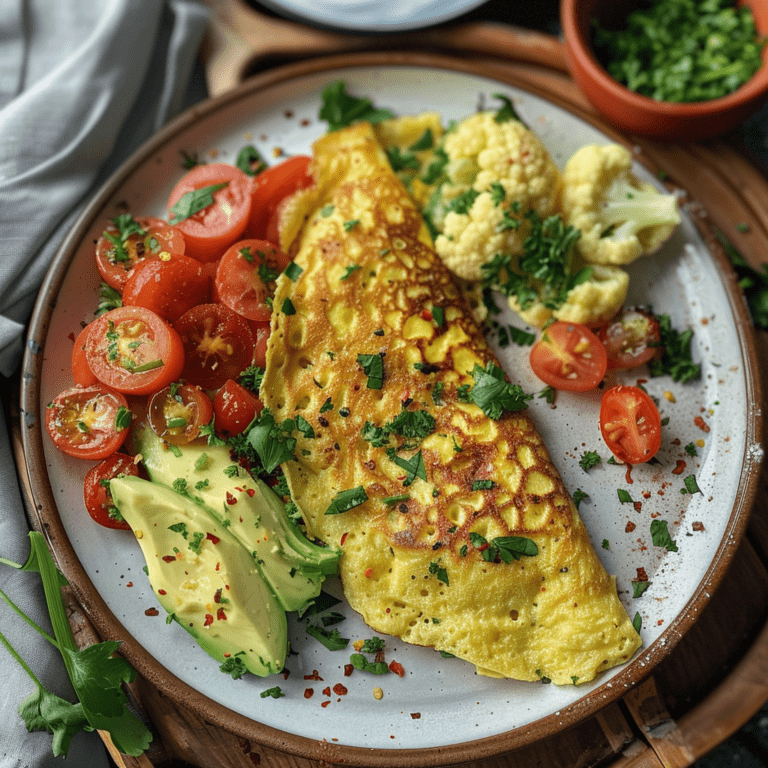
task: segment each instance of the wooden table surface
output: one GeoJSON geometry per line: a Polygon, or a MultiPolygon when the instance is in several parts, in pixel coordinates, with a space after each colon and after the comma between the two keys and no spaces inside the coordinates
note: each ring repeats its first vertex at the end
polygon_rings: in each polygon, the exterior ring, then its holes
{"type": "MultiPolygon", "coordinates": [[[[697,621],[646,681],[603,711],[567,731],[489,760],[465,765],[477,768],[562,768],[607,765],[618,767],[686,767],[736,732],[768,699],[768,486],[764,472],[746,535],[721,583],[697,621]]],[[[670,147],[631,137],[647,161],[669,173],[670,182],[683,189],[695,189],[705,217],[699,223],[706,238],[711,224],[731,233],[733,244],[755,267],[768,260],[768,182],[732,137],[706,145],[670,147]],[[749,227],[735,229],[732,222],[745,222],[749,227]]],[[[278,768],[319,768],[321,763],[262,747],[214,726],[165,697],[140,677],[130,688],[136,707],[156,734],[151,750],[139,759],[113,754],[116,763],[127,768],[180,768],[186,764],[209,768],[263,765],[278,768]]],[[[462,46],[464,56],[483,63],[486,72],[545,93],[587,116],[591,110],[568,77],[561,47],[556,38],[513,28],[500,31],[471,19],[460,33],[443,34],[440,48],[462,46]]],[[[251,29],[281,23],[233,0],[209,0],[215,20],[203,54],[211,92],[216,93],[237,85],[243,78],[263,68],[265,61],[254,49],[251,29]]],[[[313,41],[315,55],[339,50],[377,47],[378,38],[368,38],[364,47],[357,38],[301,28],[313,41]]],[[[74,597],[68,593],[70,616],[79,642],[87,645],[99,639],[74,597]]],[[[399,45],[411,49],[431,48],[437,39],[434,31],[399,38],[399,45]]],[[[768,332],[757,333],[758,356],[768,367],[768,332]]],[[[287,27],[288,38],[295,40],[296,27],[287,27]]],[[[338,764],[331,758],[322,765],[338,764]]],[[[296,56],[296,47],[286,53],[296,56]]]]}

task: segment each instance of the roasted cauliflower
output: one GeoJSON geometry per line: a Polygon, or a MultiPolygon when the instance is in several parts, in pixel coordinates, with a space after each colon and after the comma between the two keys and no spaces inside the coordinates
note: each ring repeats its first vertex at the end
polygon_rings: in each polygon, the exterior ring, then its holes
{"type": "Polygon", "coordinates": [[[567,162],[562,173],[561,209],[566,223],[581,231],[582,235],[577,245],[578,252],[589,263],[609,265],[625,265],[641,256],[653,253],[670,237],[680,220],[675,195],[660,192],[652,184],[641,182],[631,171],[632,158],[629,150],[619,144],[604,145],[588,145],[575,152],[567,162]]]}
{"type": "Polygon", "coordinates": [[[522,215],[531,209],[545,218],[557,210],[560,182],[560,172],[539,138],[516,118],[506,99],[505,106],[497,111],[483,111],[462,120],[446,133],[438,150],[442,150],[442,173],[438,179],[431,179],[434,188],[423,212],[433,229],[436,250],[448,268],[461,278],[472,281],[481,278],[481,266],[499,252],[514,255],[522,253],[522,244],[530,228],[522,215]]]}

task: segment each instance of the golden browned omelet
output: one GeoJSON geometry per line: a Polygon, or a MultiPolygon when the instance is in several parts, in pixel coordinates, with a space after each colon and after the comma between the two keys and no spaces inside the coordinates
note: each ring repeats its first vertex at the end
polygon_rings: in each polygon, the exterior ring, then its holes
{"type": "Polygon", "coordinates": [[[391,168],[370,126],[363,124],[323,136],[314,146],[315,186],[297,195],[285,215],[282,244],[302,270],[291,269],[278,280],[262,398],[277,420],[297,419],[295,460],[283,464],[293,499],[314,534],[343,550],[339,569],[346,599],[372,629],[449,653],[473,663],[484,674],[529,680],[547,677],[559,684],[588,681],[604,669],[628,661],[641,642],[616,594],[615,583],[599,562],[584,526],[525,408],[525,397],[503,375],[456,282],[436,256],[418,210],[391,168]]]}

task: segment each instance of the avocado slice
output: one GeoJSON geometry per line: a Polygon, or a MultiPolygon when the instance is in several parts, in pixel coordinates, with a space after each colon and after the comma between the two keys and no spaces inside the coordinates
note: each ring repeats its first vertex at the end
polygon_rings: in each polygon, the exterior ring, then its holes
{"type": "Polygon", "coordinates": [[[129,447],[132,452],[139,454],[151,480],[173,487],[181,480],[191,498],[206,508],[253,556],[261,573],[286,611],[302,611],[310,601],[319,595],[326,576],[337,572],[339,550],[316,545],[305,537],[287,515],[284,502],[264,483],[233,462],[227,445],[210,445],[197,441],[181,446],[169,446],[144,421],[133,426],[129,447]]]}
{"type": "Polygon", "coordinates": [[[288,647],[286,614],[259,572],[252,558],[236,539],[199,505],[165,485],[131,476],[123,476],[110,481],[110,489],[115,504],[135,535],[145,557],[150,583],[161,605],[198,643],[204,651],[221,663],[237,655],[249,671],[258,676],[265,676],[281,671],[284,665],[288,647]]]}

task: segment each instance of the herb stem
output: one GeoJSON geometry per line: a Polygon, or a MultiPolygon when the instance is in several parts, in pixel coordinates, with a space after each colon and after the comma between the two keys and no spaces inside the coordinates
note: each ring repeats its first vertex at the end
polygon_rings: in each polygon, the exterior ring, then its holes
{"type": "Polygon", "coordinates": [[[55,647],[58,649],[58,644],[55,638],[48,633],[21,610],[8,596],[1,588],[0,591],[0,596],[9,606],[21,618],[30,626],[55,647]]]}

